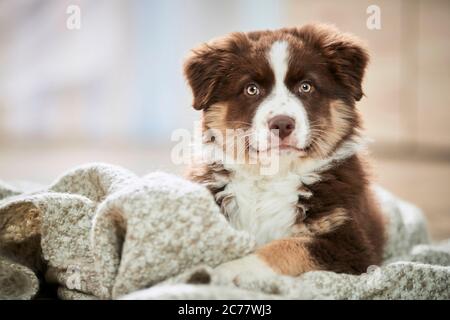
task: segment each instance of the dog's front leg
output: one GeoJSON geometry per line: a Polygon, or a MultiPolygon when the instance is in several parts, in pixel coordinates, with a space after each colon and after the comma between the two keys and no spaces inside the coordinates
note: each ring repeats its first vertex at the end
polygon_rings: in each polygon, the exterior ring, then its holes
{"type": "Polygon", "coordinates": [[[223,277],[237,284],[243,279],[267,278],[267,276],[272,276],[277,274],[293,276],[297,276],[305,272],[319,269],[318,265],[310,254],[306,245],[311,239],[307,237],[294,237],[284,239],[276,240],[265,245],[257,249],[255,253],[242,258],[219,265],[216,269],[217,273],[223,277]]]}

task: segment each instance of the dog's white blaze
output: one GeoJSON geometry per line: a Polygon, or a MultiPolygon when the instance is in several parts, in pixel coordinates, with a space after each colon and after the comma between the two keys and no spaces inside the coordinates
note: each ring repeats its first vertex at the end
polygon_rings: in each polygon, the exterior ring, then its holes
{"type": "Polygon", "coordinates": [[[275,84],[270,94],[259,106],[254,117],[253,123],[253,127],[257,135],[257,141],[262,145],[266,144],[260,140],[267,139],[271,135],[268,126],[268,121],[273,117],[280,115],[284,115],[292,117],[296,123],[296,127],[294,133],[297,147],[304,148],[307,146],[309,138],[309,123],[306,111],[302,103],[286,86],[284,81],[288,70],[289,52],[288,43],[285,41],[277,41],[272,46],[268,56],[269,61],[275,76],[275,84]]]}

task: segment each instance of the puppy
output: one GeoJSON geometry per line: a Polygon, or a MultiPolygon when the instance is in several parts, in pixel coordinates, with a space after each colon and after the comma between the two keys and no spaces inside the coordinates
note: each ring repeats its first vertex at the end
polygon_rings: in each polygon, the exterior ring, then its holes
{"type": "Polygon", "coordinates": [[[202,129],[204,133],[214,130],[220,134],[233,129],[243,141],[242,146],[229,148],[230,140],[216,139],[216,134],[205,135],[202,148],[216,154],[193,164],[188,175],[190,179],[206,186],[214,196],[224,215],[235,229],[247,231],[255,237],[258,247],[252,255],[220,265],[217,269],[236,279],[244,275],[278,274],[296,276],[311,270],[328,270],[341,273],[358,274],[366,272],[368,266],[381,264],[384,241],[384,222],[370,188],[366,166],[359,153],[364,141],[361,135],[361,118],[354,105],[363,97],[362,82],[368,59],[367,51],[356,38],[325,25],[311,24],[298,28],[287,28],[278,30],[231,34],[196,48],[185,63],[184,72],[193,93],[193,108],[202,111],[202,129]],[[269,160],[278,163],[275,171],[262,174],[263,156],[270,154],[269,160]],[[231,157],[228,149],[235,151],[231,157]],[[240,162],[236,154],[243,156],[240,162]]]}

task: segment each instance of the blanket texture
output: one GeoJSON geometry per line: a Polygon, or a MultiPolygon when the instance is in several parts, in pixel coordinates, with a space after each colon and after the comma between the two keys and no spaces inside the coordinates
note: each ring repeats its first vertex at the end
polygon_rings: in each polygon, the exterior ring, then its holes
{"type": "Polygon", "coordinates": [[[58,296],[63,299],[345,299],[450,299],[450,241],[431,244],[422,213],[414,206],[398,199],[383,189],[375,187],[377,195],[389,222],[384,264],[379,267],[370,267],[366,273],[358,276],[322,271],[308,272],[299,277],[273,276],[264,278],[248,277],[236,285],[215,272],[214,267],[227,261],[247,255],[255,249],[255,242],[251,235],[232,228],[221,214],[210,193],[203,187],[173,175],[157,172],[140,177],[122,168],[105,164],[88,164],[74,169],[64,174],[48,187],[32,192],[22,192],[0,181],[0,299],[30,299],[35,297],[41,284],[56,284],[58,296]]]}

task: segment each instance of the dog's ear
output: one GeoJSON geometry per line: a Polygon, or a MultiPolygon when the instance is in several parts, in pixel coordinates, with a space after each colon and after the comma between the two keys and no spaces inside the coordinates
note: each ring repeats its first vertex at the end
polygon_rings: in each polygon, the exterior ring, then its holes
{"type": "Polygon", "coordinates": [[[369,56],[364,46],[356,39],[345,35],[337,38],[325,44],[325,49],[331,61],[330,66],[331,72],[336,75],[344,86],[351,90],[353,98],[357,101],[361,99],[363,95],[362,83],[366,67],[369,60],[369,56]]]}
{"type": "Polygon", "coordinates": [[[291,33],[301,38],[305,41],[320,49],[322,55],[328,60],[329,70],[343,86],[350,90],[352,96],[355,101],[359,101],[363,95],[362,82],[366,67],[369,61],[369,56],[366,48],[362,41],[350,34],[343,33],[333,26],[324,24],[310,24],[296,30],[291,30],[291,33]]]}
{"type": "Polygon", "coordinates": [[[246,40],[246,35],[239,33],[235,33],[226,37],[214,40],[207,44],[204,44],[198,48],[193,50],[191,54],[186,60],[184,67],[184,73],[193,93],[193,107],[198,110],[205,109],[211,105],[221,100],[218,94],[220,85],[221,87],[227,79],[227,75],[230,71],[230,68],[233,64],[233,57],[238,54],[246,40]]]}
{"type": "Polygon", "coordinates": [[[193,107],[197,110],[204,109],[212,103],[214,92],[221,78],[221,74],[218,65],[218,53],[216,49],[208,44],[204,44],[199,48],[192,50],[191,56],[188,57],[184,65],[184,73],[189,85],[191,88],[193,96],[193,107]]]}

